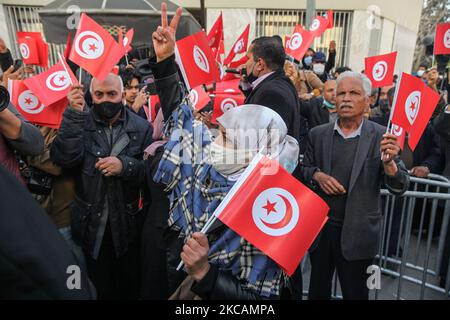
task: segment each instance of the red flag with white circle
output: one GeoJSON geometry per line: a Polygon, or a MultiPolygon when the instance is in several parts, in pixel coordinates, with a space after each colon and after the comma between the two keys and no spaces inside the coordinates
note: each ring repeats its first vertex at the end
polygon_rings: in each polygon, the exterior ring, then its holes
{"type": "Polygon", "coordinates": [[[131,44],[134,36],[134,29],[131,29],[126,32],[125,37],[123,37],[121,28],[118,31],[118,43],[123,47],[124,53],[125,54],[126,54],[132,50],[131,44]]]}
{"type": "Polygon", "coordinates": [[[311,32],[303,29],[302,25],[297,25],[294,30],[293,34],[289,37],[289,41],[286,41],[286,46],[285,50],[287,54],[288,54],[297,60],[301,61],[306,52],[311,46],[314,40],[314,34],[311,32]]]}
{"type": "Polygon", "coordinates": [[[312,22],[309,28],[309,30],[313,35],[315,37],[319,37],[328,29],[332,29],[334,26],[334,21],[333,16],[334,14],[332,10],[329,10],[324,16],[318,15],[312,22]]]}
{"type": "Polygon", "coordinates": [[[450,54],[450,22],[448,23],[438,24],[436,28],[434,54],[437,55],[445,55],[450,54]]]}
{"type": "Polygon", "coordinates": [[[370,57],[365,58],[365,73],[371,81],[374,88],[377,88],[385,86],[391,86],[393,82],[396,60],[397,56],[397,52],[393,52],[388,54],[370,57]]]}
{"type": "Polygon", "coordinates": [[[209,45],[211,49],[215,49],[219,51],[221,43],[221,40],[222,42],[224,38],[223,21],[223,16],[221,12],[218,18],[210,30],[207,36],[208,42],[209,45]]]}
{"type": "Polygon", "coordinates": [[[27,64],[39,66],[43,68],[47,68],[48,64],[48,44],[44,41],[40,32],[17,32],[17,39],[19,46],[19,50],[24,61],[27,64]]]}
{"type": "Polygon", "coordinates": [[[126,52],[127,53],[131,51],[132,49],[131,44],[133,40],[134,34],[134,30],[133,28],[129,30],[128,30],[123,39],[122,43],[125,48],[126,52]]]}
{"type": "Polygon", "coordinates": [[[69,56],[69,59],[90,73],[96,78],[101,81],[103,81],[113,68],[125,54],[123,43],[119,45],[110,34],[102,27],[84,13],[83,13],[79,22],[78,29],[73,41],[72,49],[69,56]]]}
{"type": "Polygon", "coordinates": [[[176,48],[176,60],[179,66],[187,87],[189,90],[203,84],[209,84],[215,82],[220,81],[220,73],[211,49],[208,44],[208,41],[204,30],[197,33],[177,41],[176,48]]]}
{"type": "Polygon", "coordinates": [[[245,96],[241,94],[236,94],[231,92],[229,93],[217,93],[215,94],[213,110],[212,118],[211,123],[217,123],[216,119],[221,116],[226,112],[234,108],[239,107],[244,104],[245,100],[245,96]]]}
{"type": "Polygon", "coordinates": [[[392,124],[392,132],[397,138],[397,140],[401,149],[403,150],[404,148],[405,141],[406,137],[406,133],[404,129],[402,127],[395,124],[392,124]]]}
{"type": "Polygon", "coordinates": [[[199,86],[195,88],[194,88],[190,91],[189,98],[189,100],[192,104],[196,110],[201,110],[212,100],[203,88],[203,86],[199,86]]]}
{"type": "Polygon", "coordinates": [[[45,106],[49,106],[58,101],[66,97],[70,90],[73,82],[74,86],[79,84],[75,76],[67,64],[63,57],[60,61],[47,70],[33,77],[24,80],[25,85],[32,91],[45,106]]]}
{"type": "Polygon", "coordinates": [[[61,99],[53,104],[48,106],[45,106],[32,91],[25,84],[23,80],[9,80],[8,84],[8,88],[11,98],[11,102],[23,116],[28,121],[35,124],[58,129],[62,120],[62,115],[68,103],[66,98],[61,99]]]}
{"type": "Polygon", "coordinates": [[[37,46],[35,39],[28,37],[24,37],[22,38],[18,38],[19,50],[22,57],[24,63],[28,65],[35,65],[39,64],[39,56],[37,46]]]}
{"type": "Polygon", "coordinates": [[[289,44],[291,37],[291,35],[285,35],[284,39],[285,49],[289,47],[291,45],[289,44]]]}
{"type": "Polygon", "coordinates": [[[399,80],[391,112],[392,117],[391,122],[403,128],[408,134],[408,143],[411,149],[414,150],[423,134],[440,99],[440,95],[425,84],[421,79],[405,73],[403,73],[399,80]]]}
{"type": "Polygon", "coordinates": [[[294,273],[303,257],[326,222],[329,209],[325,201],[301,183],[282,167],[277,161],[258,155],[252,162],[215,212],[216,216],[226,225],[269,257],[275,262],[290,276],[294,273]]]}
{"type": "Polygon", "coordinates": [[[239,54],[246,53],[248,45],[250,28],[250,24],[248,24],[244,31],[234,44],[231,49],[228,55],[224,61],[224,65],[227,65],[231,63],[235,57],[239,54]]]}

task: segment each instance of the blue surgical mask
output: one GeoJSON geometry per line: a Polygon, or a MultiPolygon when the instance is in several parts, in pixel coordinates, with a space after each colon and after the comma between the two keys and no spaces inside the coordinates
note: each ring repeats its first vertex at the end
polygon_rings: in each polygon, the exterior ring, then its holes
{"type": "Polygon", "coordinates": [[[325,99],[324,98],[324,103],[323,101],[324,106],[325,106],[329,109],[335,109],[335,105],[331,103],[325,99]]]}
{"type": "Polygon", "coordinates": [[[304,61],[305,65],[309,67],[310,66],[311,66],[313,60],[312,56],[309,56],[305,58],[304,61]]]}
{"type": "Polygon", "coordinates": [[[313,65],[313,69],[314,73],[320,76],[324,74],[325,72],[325,65],[321,63],[316,63],[313,65]]]}

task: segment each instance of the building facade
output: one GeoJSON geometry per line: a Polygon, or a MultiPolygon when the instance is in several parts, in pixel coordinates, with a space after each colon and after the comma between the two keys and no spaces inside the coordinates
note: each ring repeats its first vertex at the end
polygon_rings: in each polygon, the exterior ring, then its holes
{"type": "MultiPolygon", "coordinates": [[[[330,9],[334,10],[335,27],[331,30],[327,30],[323,36],[315,41],[314,48],[326,52],[330,41],[335,39],[338,48],[337,65],[342,66],[348,66],[357,71],[364,70],[364,57],[398,51],[398,58],[396,68],[396,73],[405,72],[411,72],[420,20],[424,0],[316,0],[316,7],[318,15],[330,9]]],[[[206,29],[209,30],[221,12],[223,13],[225,34],[225,48],[229,49],[248,23],[251,24],[250,37],[269,36],[279,34],[282,38],[287,34],[291,34],[296,24],[304,24],[305,20],[307,0],[212,0],[204,0],[207,14],[206,21],[206,29]]],[[[186,8],[199,9],[199,0],[177,0],[173,1],[186,8]]]]}
{"type": "MultiPolygon", "coordinates": [[[[348,66],[357,71],[364,70],[364,57],[398,51],[398,59],[395,73],[411,71],[422,9],[423,0],[316,0],[316,7],[318,15],[330,9],[334,10],[334,28],[326,31],[322,37],[315,40],[313,48],[327,53],[329,42],[333,40],[337,41],[337,66],[348,66]]],[[[225,48],[227,52],[244,29],[246,25],[250,23],[250,40],[260,36],[280,35],[281,37],[291,34],[296,24],[305,24],[306,8],[306,0],[205,0],[206,14],[206,29],[209,30],[221,12],[223,13],[225,34],[225,48]]],[[[43,31],[36,10],[52,1],[48,0],[0,0],[0,34],[11,48],[14,54],[18,53],[15,47],[15,34],[16,30],[29,31],[43,31]]],[[[179,5],[189,10],[199,12],[200,0],[173,0],[179,5]]]]}

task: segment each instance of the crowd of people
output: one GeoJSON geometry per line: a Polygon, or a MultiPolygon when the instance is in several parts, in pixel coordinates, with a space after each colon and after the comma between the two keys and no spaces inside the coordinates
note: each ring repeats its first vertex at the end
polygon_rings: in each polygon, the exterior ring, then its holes
{"type": "MultiPolygon", "coordinates": [[[[396,136],[386,132],[397,84],[374,90],[368,77],[345,66],[336,66],[336,42],[330,42],[329,55],[309,49],[301,61],[294,61],[287,56],[279,37],[260,37],[250,43],[239,86],[246,98],[244,105],[226,112],[212,124],[211,104],[199,111],[192,107],[175,60],[175,35],[181,15],[180,8],[169,23],[164,5],[161,24],[152,35],[154,52],[146,63],[152,72],[144,74],[139,68],[137,58],[122,66],[118,75],[112,73],[103,81],[83,77],[84,83],[72,87],[67,97],[69,102],[59,129],[34,126],[26,121],[11,103],[1,101],[0,117],[0,298],[63,299],[250,299],[302,299],[304,286],[301,267],[289,278],[274,261],[222,223],[216,222],[206,235],[200,232],[233,185],[256,155],[279,151],[278,161],[290,173],[317,193],[330,206],[329,219],[309,250],[312,265],[308,299],[331,299],[332,274],[337,271],[344,299],[369,299],[366,268],[373,264],[380,244],[382,214],[380,190],[385,187],[396,196],[408,191],[410,176],[425,178],[431,173],[450,176],[450,76],[441,77],[436,68],[421,65],[415,74],[442,97],[417,148],[413,152],[407,145],[401,150],[396,136]],[[76,291],[67,287],[67,266],[80,267],[82,284],[76,291]],[[148,97],[159,95],[153,116],[148,97]],[[250,140],[242,132],[254,129],[258,135],[250,140]],[[176,270],[181,260],[184,269],[176,270]]],[[[7,87],[8,79],[21,79],[34,71],[29,67],[16,67],[4,42],[0,39],[0,52],[3,88],[7,87]]],[[[450,239],[447,235],[442,271],[448,269],[450,239]]],[[[400,219],[394,219],[393,235],[400,233],[400,219]]],[[[399,216],[402,206],[399,202],[395,210],[399,216]]]]}

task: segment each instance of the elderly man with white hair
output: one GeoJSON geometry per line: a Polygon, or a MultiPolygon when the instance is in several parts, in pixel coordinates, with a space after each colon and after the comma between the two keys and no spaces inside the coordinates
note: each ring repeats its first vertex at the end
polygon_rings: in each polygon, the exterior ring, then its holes
{"type": "Polygon", "coordinates": [[[99,299],[138,299],[139,281],[138,243],[140,236],[139,231],[143,222],[139,204],[144,174],[143,151],[152,143],[151,125],[123,105],[124,92],[121,78],[111,73],[105,80],[101,81],[94,78],[91,83],[92,106],[87,107],[81,86],[74,86],[68,95],[69,106],[64,113],[60,130],[51,147],[51,157],[54,163],[73,171],[75,178],[75,199],[72,205],[72,217],[71,226],[74,240],[82,247],[86,255],[89,275],[97,289],[99,299]]]}
{"type": "Polygon", "coordinates": [[[310,249],[312,269],[309,295],[309,299],[331,299],[332,277],[336,268],[344,299],[368,299],[369,290],[367,283],[369,275],[366,270],[372,265],[379,248],[381,224],[382,219],[380,191],[383,181],[392,193],[400,195],[407,190],[409,183],[407,171],[398,156],[400,149],[395,135],[386,133],[386,128],[364,118],[364,114],[368,107],[371,90],[371,82],[365,75],[348,71],[342,74],[337,78],[336,107],[338,115],[336,122],[319,126],[312,129],[309,135],[304,163],[302,170],[304,178],[330,206],[329,220],[310,249]]]}

